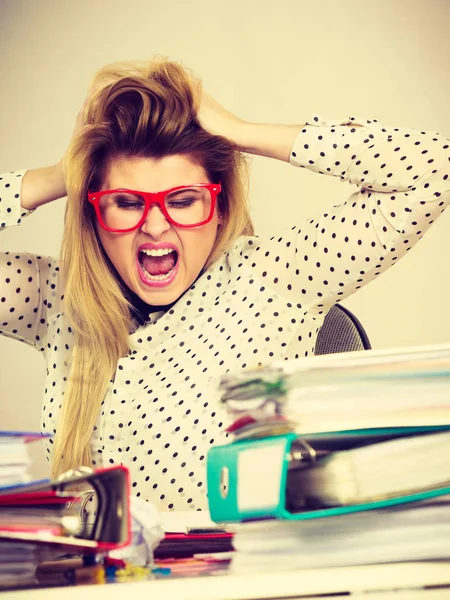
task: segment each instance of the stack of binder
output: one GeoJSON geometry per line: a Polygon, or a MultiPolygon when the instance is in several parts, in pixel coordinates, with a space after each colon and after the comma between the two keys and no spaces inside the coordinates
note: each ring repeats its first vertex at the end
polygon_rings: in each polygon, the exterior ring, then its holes
{"type": "Polygon", "coordinates": [[[29,442],[40,437],[30,434],[3,432],[0,437],[0,588],[38,584],[35,574],[38,563],[61,555],[74,554],[88,556],[102,555],[129,544],[131,532],[130,522],[128,470],[121,466],[95,470],[83,468],[69,472],[57,480],[30,481],[28,470],[28,456],[27,449],[29,442]]]}
{"type": "Polygon", "coordinates": [[[234,438],[231,444],[211,448],[207,460],[208,498],[213,521],[239,523],[234,540],[237,552],[233,560],[234,569],[248,570],[254,567],[304,568],[431,559],[450,559],[450,387],[450,345],[435,347],[362,352],[320,357],[288,362],[224,377],[221,382],[222,398],[233,423],[228,429],[234,438]]]}
{"type": "MultiPolygon", "coordinates": [[[[33,433],[0,431],[0,493],[5,493],[10,489],[30,482],[31,455],[29,449],[31,444],[42,436],[33,433]]],[[[0,539],[0,589],[18,584],[26,585],[35,581],[35,569],[38,558],[36,546],[25,541],[21,543],[17,542],[12,543],[0,539]]],[[[13,526],[13,517],[10,506],[7,510],[0,504],[0,528],[11,530],[13,526]]]]}

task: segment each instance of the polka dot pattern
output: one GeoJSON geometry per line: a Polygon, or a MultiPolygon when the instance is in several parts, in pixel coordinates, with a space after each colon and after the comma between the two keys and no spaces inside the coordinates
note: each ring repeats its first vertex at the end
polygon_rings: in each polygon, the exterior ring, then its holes
{"type": "MultiPolygon", "coordinates": [[[[377,122],[351,118],[334,124],[315,117],[300,132],[291,152],[291,164],[351,182],[356,189],[345,203],[269,239],[256,236],[242,237],[214,263],[168,311],[151,313],[147,322],[130,333],[130,353],[118,361],[116,373],[104,398],[91,439],[94,466],[127,465],[130,469],[133,494],[152,501],[161,510],[206,509],[205,463],[208,450],[213,444],[226,442],[226,419],[216,391],[219,377],[226,372],[248,368],[274,360],[293,359],[313,354],[317,333],[330,306],[364,286],[407,253],[449,203],[449,142],[439,134],[381,127],[377,122]]],[[[55,433],[57,418],[64,396],[74,335],[63,313],[63,291],[57,260],[23,253],[5,253],[1,255],[0,305],[1,333],[35,346],[46,358],[47,375],[42,414],[42,431],[55,433]]],[[[24,214],[20,207],[20,185],[22,173],[11,173],[0,178],[0,222],[2,227],[19,225],[24,214]]],[[[51,457],[52,441],[47,442],[47,453],[51,457]]]]}

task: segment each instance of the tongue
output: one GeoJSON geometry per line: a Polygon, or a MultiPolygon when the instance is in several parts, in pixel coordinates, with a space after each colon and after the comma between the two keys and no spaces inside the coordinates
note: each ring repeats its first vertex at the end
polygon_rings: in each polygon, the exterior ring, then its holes
{"type": "Polygon", "coordinates": [[[174,267],[176,260],[176,252],[170,252],[169,254],[162,256],[151,256],[141,253],[140,259],[147,272],[153,275],[162,275],[166,274],[174,267]]]}

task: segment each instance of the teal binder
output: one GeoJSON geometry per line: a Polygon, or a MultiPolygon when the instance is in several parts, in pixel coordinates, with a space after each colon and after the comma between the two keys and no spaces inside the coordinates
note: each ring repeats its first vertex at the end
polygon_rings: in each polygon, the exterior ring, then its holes
{"type": "Polygon", "coordinates": [[[286,490],[289,462],[293,441],[302,440],[315,448],[332,440],[336,450],[395,438],[450,430],[450,426],[407,427],[357,430],[300,435],[292,433],[257,439],[246,439],[222,446],[215,446],[209,450],[207,458],[207,480],[208,498],[211,520],[218,522],[238,522],[270,518],[294,520],[303,520],[328,517],[395,506],[450,494],[450,485],[391,498],[358,504],[291,512],[286,507],[286,490]],[[251,478],[246,477],[249,473],[253,474],[251,478]]]}

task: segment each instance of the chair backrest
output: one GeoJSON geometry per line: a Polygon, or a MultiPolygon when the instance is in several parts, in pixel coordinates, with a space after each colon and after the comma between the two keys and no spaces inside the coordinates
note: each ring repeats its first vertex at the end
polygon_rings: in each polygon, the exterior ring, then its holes
{"type": "Polygon", "coordinates": [[[370,349],[371,347],[367,334],[359,321],[352,312],[339,304],[336,304],[330,309],[318,334],[315,349],[315,355],[363,350],[370,349]]]}

